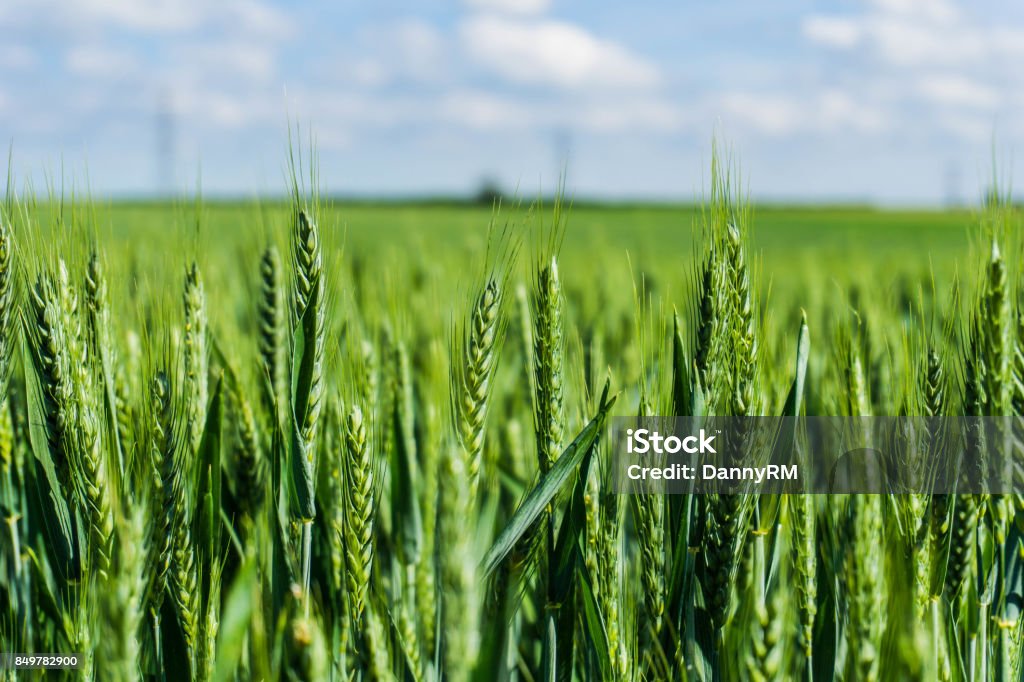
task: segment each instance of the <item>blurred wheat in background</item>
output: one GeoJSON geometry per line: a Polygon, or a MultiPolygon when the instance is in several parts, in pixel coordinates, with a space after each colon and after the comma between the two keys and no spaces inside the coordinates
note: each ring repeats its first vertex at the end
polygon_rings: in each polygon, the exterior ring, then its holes
{"type": "MultiPolygon", "coordinates": [[[[101,206],[9,190],[0,219],[0,504],[0,649],[4,651],[84,653],[79,679],[248,680],[727,680],[1020,679],[1024,601],[1024,507],[1016,497],[973,495],[614,495],[604,433],[608,415],[1021,415],[1024,411],[1024,289],[1021,284],[1019,214],[1003,197],[992,196],[962,241],[943,228],[919,228],[917,260],[842,248],[842,267],[795,240],[782,223],[801,216],[775,213],[764,255],[734,167],[715,155],[707,193],[690,226],[682,209],[658,229],[629,213],[599,213],[624,222],[623,242],[566,225],[589,210],[554,202],[503,206],[471,215],[472,230],[429,225],[430,234],[361,229],[359,208],[341,216],[318,192],[314,162],[293,162],[288,205],[112,208],[131,227],[114,233],[101,206]]],[[[925,452],[935,434],[916,434],[904,455],[925,452]]],[[[749,436],[738,428],[723,436],[736,446],[749,436]]],[[[861,240],[876,233],[865,211],[861,240]]]]}

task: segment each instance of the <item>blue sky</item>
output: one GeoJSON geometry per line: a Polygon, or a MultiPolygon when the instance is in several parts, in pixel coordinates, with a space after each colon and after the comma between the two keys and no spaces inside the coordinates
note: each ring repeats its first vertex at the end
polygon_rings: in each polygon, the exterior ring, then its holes
{"type": "Polygon", "coordinates": [[[13,143],[15,166],[21,176],[71,175],[101,194],[153,193],[168,187],[193,190],[199,171],[207,194],[268,194],[282,191],[289,118],[315,133],[324,189],[351,194],[467,193],[486,175],[527,194],[552,186],[564,158],[568,158],[569,190],[577,196],[693,199],[703,187],[713,134],[732,146],[751,194],[758,198],[868,200],[883,203],[940,203],[950,194],[973,200],[991,173],[993,148],[1003,174],[1012,175],[1014,154],[1024,143],[1024,51],[1024,4],[1000,1],[900,0],[843,1],[615,2],[610,0],[312,1],[295,8],[276,0],[3,0],[0,17],[0,135],[13,143]],[[170,143],[170,162],[160,163],[159,129],[170,143]]]}

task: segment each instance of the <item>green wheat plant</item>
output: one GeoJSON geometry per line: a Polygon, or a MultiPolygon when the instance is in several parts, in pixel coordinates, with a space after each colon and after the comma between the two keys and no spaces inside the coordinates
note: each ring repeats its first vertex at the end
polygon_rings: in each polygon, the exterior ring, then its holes
{"type": "MultiPolygon", "coordinates": [[[[0,224],[0,652],[79,653],[83,664],[62,680],[551,680],[808,681],[1020,679],[1024,646],[1024,504],[1018,494],[925,489],[927,464],[949,446],[950,433],[928,429],[948,417],[1000,417],[1006,428],[968,430],[960,443],[967,472],[981,480],[1024,480],[988,454],[995,438],[1014,453],[1024,453],[1024,319],[1019,208],[998,192],[974,214],[954,214],[970,231],[963,241],[922,255],[918,232],[905,261],[868,257],[836,236],[787,223],[799,212],[754,206],[742,190],[737,163],[715,145],[707,192],[692,210],[571,206],[560,186],[553,201],[480,207],[337,205],[320,192],[315,156],[292,147],[284,200],[247,205],[206,201],[198,224],[184,224],[170,205],[101,205],[8,184],[0,224]],[[925,416],[927,428],[894,438],[895,454],[910,472],[891,495],[753,494],[726,485],[706,493],[620,495],[610,419],[643,420],[675,415],[700,428],[718,417],[925,416]]],[[[739,452],[758,436],[735,425],[721,439],[739,452]]]]}

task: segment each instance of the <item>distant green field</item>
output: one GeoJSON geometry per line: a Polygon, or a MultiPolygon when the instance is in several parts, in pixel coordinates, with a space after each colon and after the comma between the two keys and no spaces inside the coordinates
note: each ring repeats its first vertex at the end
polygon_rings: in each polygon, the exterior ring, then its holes
{"type": "MultiPolygon", "coordinates": [[[[839,277],[860,272],[864,267],[915,271],[933,264],[937,274],[946,274],[966,255],[971,233],[977,229],[979,217],[969,210],[889,210],[860,207],[765,207],[753,209],[752,249],[763,258],[764,271],[774,280],[795,274],[793,264],[826,266],[830,275],[839,277]]],[[[627,253],[638,268],[670,271],[691,260],[693,234],[701,219],[699,208],[691,205],[587,205],[570,207],[563,258],[569,262],[599,258],[610,269],[625,267],[627,253]]],[[[388,258],[413,249],[440,260],[463,255],[463,249],[478,247],[494,212],[486,206],[402,203],[387,204],[341,203],[328,212],[325,228],[341,227],[347,246],[359,252],[388,258]],[[476,232],[481,239],[466,238],[476,232]]],[[[182,205],[169,210],[166,204],[115,203],[98,209],[98,225],[110,225],[112,234],[120,238],[140,238],[140,233],[166,235],[174,226],[187,227],[196,221],[192,206],[182,205]]],[[[253,229],[264,231],[260,224],[286,220],[284,206],[213,202],[203,207],[203,239],[248,241],[253,229]]],[[[512,220],[527,229],[532,222],[525,208],[502,208],[498,221],[512,220]]]]}
{"type": "MultiPolygon", "coordinates": [[[[792,317],[797,307],[811,308],[833,305],[835,290],[853,287],[885,301],[914,296],[934,279],[940,292],[948,290],[955,273],[974,263],[978,249],[971,249],[972,234],[979,233],[980,217],[970,210],[886,210],[863,207],[754,207],[750,242],[763,289],[770,289],[769,310],[778,299],[790,303],[784,314],[792,317]]],[[[584,291],[596,285],[611,293],[632,295],[634,283],[642,279],[648,291],[674,301],[689,289],[694,238],[702,223],[699,207],[691,205],[588,205],[571,206],[561,258],[567,290],[584,291]]],[[[477,263],[486,242],[487,227],[495,214],[488,206],[402,203],[385,204],[340,203],[325,211],[324,226],[329,244],[401,289],[410,277],[424,275],[435,282],[439,299],[446,301],[469,275],[463,263],[477,263]]],[[[115,203],[97,208],[96,223],[137,255],[143,273],[145,258],[163,258],[163,251],[150,248],[154,240],[171,239],[173,249],[185,249],[193,239],[196,211],[189,205],[115,203]]],[[[222,257],[225,245],[236,250],[240,259],[253,261],[269,233],[288,223],[287,207],[282,204],[211,203],[204,205],[196,249],[222,257]]],[[[550,222],[549,209],[531,214],[526,207],[504,208],[497,213],[498,223],[509,221],[526,232],[537,228],[536,214],[550,222]]]]}

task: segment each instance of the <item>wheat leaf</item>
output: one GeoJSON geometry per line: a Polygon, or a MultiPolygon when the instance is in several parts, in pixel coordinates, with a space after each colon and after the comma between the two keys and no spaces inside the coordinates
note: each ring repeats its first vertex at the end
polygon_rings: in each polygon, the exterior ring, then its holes
{"type": "Polygon", "coordinates": [[[592,451],[591,446],[600,434],[609,411],[615,401],[615,397],[608,398],[609,386],[606,382],[598,413],[584,428],[563,452],[549,471],[528,494],[489,550],[482,563],[485,578],[497,568],[526,533],[558,492],[584,457],[592,451]]]}

